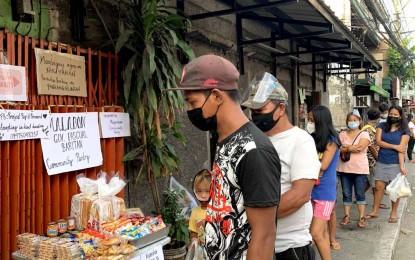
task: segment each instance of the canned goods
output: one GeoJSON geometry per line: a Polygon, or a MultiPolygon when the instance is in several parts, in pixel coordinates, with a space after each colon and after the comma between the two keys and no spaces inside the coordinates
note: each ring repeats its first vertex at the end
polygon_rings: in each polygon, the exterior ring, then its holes
{"type": "Polygon", "coordinates": [[[67,232],[68,224],[67,226],[67,221],[65,219],[62,219],[58,220],[58,233],[61,234],[65,233],[67,232]]]}
{"type": "Polygon", "coordinates": [[[75,229],[75,218],[70,216],[67,219],[67,228],[70,232],[71,231],[75,229]]]}
{"type": "Polygon", "coordinates": [[[50,237],[56,237],[58,234],[58,223],[54,222],[50,222],[49,224],[48,222],[47,231],[47,236],[50,237]]]}

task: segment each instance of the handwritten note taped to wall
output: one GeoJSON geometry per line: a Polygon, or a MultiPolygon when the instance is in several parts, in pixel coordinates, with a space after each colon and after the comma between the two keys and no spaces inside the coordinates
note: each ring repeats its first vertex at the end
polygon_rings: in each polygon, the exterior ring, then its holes
{"type": "Polygon", "coordinates": [[[49,175],[89,168],[102,165],[103,161],[100,142],[98,119],[98,113],[95,112],[91,113],[52,113],[49,124],[51,133],[50,138],[41,140],[44,162],[49,175]]]}
{"type": "Polygon", "coordinates": [[[27,94],[26,75],[26,71],[25,67],[0,64],[0,101],[27,101],[27,94]]]}
{"type": "Polygon", "coordinates": [[[130,136],[130,120],[129,115],[128,113],[112,112],[101,112],[99,115],[101,128],[102,138],[106,138],[121,137],[130,136]]]}
{"type": "Polygon", "coordinates": [[[53,51],[35,48],[35,52],[37,71],[38,95],[61,95],[72,96],[87,97],[85,66],[85,58],[81,56],[56,52],[53,51]]]}
{"type": "Polygon", "coordinates": [[[48,110],[36,110],[32,111],[28,110],[0,110],[0,141],[10,141],[31,139],[48,138],[50,133],[49,127],[50,115],[48,110]]]}

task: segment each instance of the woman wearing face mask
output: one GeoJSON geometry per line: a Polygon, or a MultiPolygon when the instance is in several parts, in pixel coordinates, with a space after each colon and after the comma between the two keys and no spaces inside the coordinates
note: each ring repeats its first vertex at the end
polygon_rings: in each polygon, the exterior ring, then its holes
{"type": "Polygon", "coordinates": [[[331,259],[330,250],[330,245],[336,249],[340,246],[335,240],[334,234],[330,233],[330,239],[328,235],[327,224],[330,219],[336,200],[336,168],[338,163],[339,157],[340,140],[338,134],[335,130],[332,123],[332,118],[329,108],[322,106],[315,106],[308,114],[308,118],[307,131],[311,134],[314,139],[321,164],[319,179],[315,184],[311,196],[311,200],[313,207],[313,217],[310,229],[311,234],[321,257],[323,260],[331,259]]]}
{"type": "MultiPolygon", "coordinates": [[[[405,154],[410,135],[405,117],[403,115],[402,107],[398,106],[391,106],[389,110],[389,115],[387,121],[378,125],[376,133],[376,142],[380,149],[379,149],[377,166],[374,177],[375,181],[375,198],[372,212],[367,215],[366,218],[377,218],[379,206],[382,200],[384,191],[386,184],[394,179],[399,172],[403,175],[407,176],[407,171],[405,167],[405,154]]],[[[398,223],[397,210],[399,203],[399,199],[395,202],[391,201],[392,206],[389,221],[389,223],[398,223]]]]}
{"type": "Polygon", "coordinates": [[[370,141],[370,137],[368,133],[364,131],[360,131],[360,128],[362,121],[359,113],[356,109],[354,112],[347,115],[346,122],[349,129],[340,133],[339,136],[342,144],[341,149],[341,153],[350,153],[350,160],[348,161],[339,160],[337,171],[339,172],[343,195],[344,211],[345,215],[339,225],[346,226],[351,222],[350,217],[350,210],[352,203],[353,186],[354,190],[359,212],[359,220],[357,226],[361,228],[366,228],[365,217],[365,206],[366,202],[365,197],[365,188],[366,178],[369,173],[369,165],[367,155],[367,151],[370,141]]]}
{"type": "Polygon", "coordinates": [[[412,114],[408,114],[408,129],[410,133],[410,138],[408,144],[407,153],[409,162],[411,163],[415,163],[415,160],[412,159],[412,154],[415,143],[415,123],[414,125],[415,120],[414,116],[412,114]]]}

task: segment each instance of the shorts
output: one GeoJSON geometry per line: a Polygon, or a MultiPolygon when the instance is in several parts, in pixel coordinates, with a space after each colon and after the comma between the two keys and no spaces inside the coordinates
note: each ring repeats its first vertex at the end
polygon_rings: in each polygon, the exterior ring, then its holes
{"type": "Polygon", "coordinates": [[[335,203],[334,201],[316,200],[311,200],[312,205],[313,209],[313,216],[317,218],[325,220],[329,220],[334,207],[335,203]]]}
{"type": "Polygon", "coordinates": [[[375,174],[373,179],[376,180],[380,180],[385,182],[388,183],[394,179],[395,179],[398,174],[399,172],[400,174],[400,169],[399,164],[386,164],[379,162],[378,162],[376,167],[375,174]]]}

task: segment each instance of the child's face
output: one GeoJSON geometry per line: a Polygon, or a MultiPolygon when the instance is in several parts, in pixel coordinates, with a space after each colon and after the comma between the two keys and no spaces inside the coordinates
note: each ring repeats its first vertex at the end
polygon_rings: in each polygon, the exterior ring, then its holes
{"type": "Polygon", "coordinates": [[[201,183],[200,183],[196,186],[195,193],[197,199],[202,202],[204,201],[208,201],[209,199],[210,188],[209,185],[203,182],[201,183]]]}

